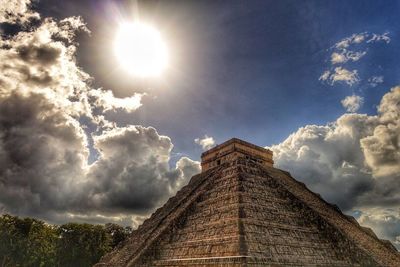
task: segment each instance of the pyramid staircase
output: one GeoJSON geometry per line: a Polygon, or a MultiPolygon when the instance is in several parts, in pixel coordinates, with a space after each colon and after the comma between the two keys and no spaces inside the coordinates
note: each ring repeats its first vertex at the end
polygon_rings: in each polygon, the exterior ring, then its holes
{"type": "Polygon", "coordinates": [[[354,219],[343,214],[336,206],[326,202],[318,195],[310,191],[301,183],[292,178],[290,174],[262,163],[249,157],[243,157],[239,155],[208,169],[192,178],[189,184],[181,189],[176,196],[171,198],[136,230],[129,239],[112,252],[106,255],[96,266],[219,266],[400,266],[400,255],[390,243],[378,239],[371,230],[367,230],[359,225],[354,219]]]}

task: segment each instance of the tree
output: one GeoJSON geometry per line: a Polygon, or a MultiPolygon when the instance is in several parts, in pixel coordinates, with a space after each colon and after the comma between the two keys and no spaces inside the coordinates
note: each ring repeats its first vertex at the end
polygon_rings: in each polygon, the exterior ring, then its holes
{"type": "Polygon", "coordinates": [[[95,263],[98,262],[102,255],[111,250],[110,241],[110,237],[106,232],[104,226],[98,225],[70,223],[59,226],[57,230],[59,237],[57,248],[57,258],[59,266],[67,266],[76,267],[91,266],[95,263]]]}
{"type": "Polygon", "coordinates": [[[42,267],[55,265],[55,242],[57,238],[55,228],[41,221],[30,218],[26,218],[22,219],[17,217],[5,214],[0,217],[0,258],[2,266],[38,266],[42,267]]]}
{"type": "Polygon", "coordinates": [[[102,256],[127,238],[133,230],[129,227],[123,227],[116,224],[109,223],[104,226],[87,224],[69,223],[59,226],[50,225],[40,220],[29,218],[21,218],[14,216],[5,214],[0,217],[0,267],[45,267],[49,266],[64,267],[84,267],[91,266],[97,262],[102,256]]]}
{"type": "Polygon", "coordinates": [[[105,230],[109,236],[110,236],[111,240],[110,246],[113,248],[115,247],[127,238],[132,232],[132,228],[130,227],[123,227],[117,224],[112,223],[109,223],[105,224],[105,230]]]}

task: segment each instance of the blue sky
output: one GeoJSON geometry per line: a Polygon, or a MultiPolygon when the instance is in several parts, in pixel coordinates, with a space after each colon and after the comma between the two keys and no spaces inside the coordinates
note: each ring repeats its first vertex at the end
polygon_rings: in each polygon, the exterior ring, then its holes
{"type": "MultiPolygon", "coordinates": [[[[345,112],[340,101],[353,93],[364,97],[364,104],[358,111],[362,113],[374,114],[383,94],[399,82],[399,42],[398,21],[399,1],[393,1],[274,1],[204,1],[198,2],[184,1],[156,1],[138,6],[142,17],[156,23],[170,40],[170,52],[179,55],[179,62],[171,66],[174,72],[164,85],[153,85],[151,81],[138,81],[130,77],[125,77],[126,81],[116,85],[112,64],[104,67],[103,58],[93,57],[91,47],[104,38],[101,34],[112,29],[114,21],[106,4],[93,2],[62,4],[51,1],[42,1],[38,5],[46,15],[63,17],[71,15],[82,15],[92,32],[91,38],[83,37],[78,52],[78,61],[95,79],[96,85],[108,88],[123,96],[133,91],[147,91],[149,97],[143,100],[145,104],[134,114],[118,114],[114,116],[120,124],[130,123],[153,126],[161,133],[171,137],[175,146],[174,151],[198,160],[201,149],[194,144],[193,140],[206,134],[213,137],[219,143],[232,137],[238,137],[265,146],[279,143],[300,127],[309,124],[325,124],[333,121],[345,112]],[[359,33],[387,34],[392,41],[355,45],[355,51],[366,51],[367,55],[355,62],[347,62],[344,67],[358,70],[360,82],[350,86],[340,81],[332,85],[322,83],[319,78],[323,72],[331,67],[330,58],[335,44],[343,39],[359,33]],[[384,81],[372,89],[367,80],[374,76],[382,76],[384,81]]],[[[129,18],[132,2],[116,2],[124,16],[129,18]]],[[[112,56],[103,51],[107,61],[112,56]]]]}
{"type": "Polygon", "coordinates": [[[275,166],[289,171],[299,180],[366,226],[372,227],[379,237],[388,239],[400,248],[400,66],[399,1],[94,1],[22,0],[17,6],[6,2],[0,13],[0,166],[0,212],[36,217],[55,223],[74,221],[99,223],[112,222],[136,226],[185,184],[193,174],[198,173],[200,155],[205,149],[234,137],[273,149],[275,166]],[[160,77],[138,78],[122,68],[116,58],[113,43],[121,21],[138,17],[158,29],[167,44],[170,54],[170,65],[160,77]]]}

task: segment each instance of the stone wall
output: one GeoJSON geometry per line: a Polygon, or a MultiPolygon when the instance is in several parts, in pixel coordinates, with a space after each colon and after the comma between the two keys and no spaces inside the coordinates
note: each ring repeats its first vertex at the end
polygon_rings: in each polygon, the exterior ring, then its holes
{"type": "Polygon", "coordinates": [[[221,170],[221,175],[215,177],[208,185],[204,193],[197,199],[183,216],[155,243],[148,250],[136,266],[264,266],[268,265],[279,266],[380,266],[377,262],[343,235],[340,231],[322,219],[316,212],[309,208],[289,192],[272,177],[266,175],[260,170],[259,165],[245,159],[238,159],[221,170]]]}
{"type": "Polygon", "coordinates": [[[396,266],[400,261],[400,255],[376,237],[358,225],[356,221],[348,218],[334,205],[328,203],[284,172],[261,164],[252,158],[235,156],[233,152],[229,160],[196,176],[160,209],[159,209],[134,232],[131,238],[113,252],[105,256],[97,266],[176,266],[295,266],[396,266]]]}
{"type": "Polygon", "coordinates": [[[201,161],[202,171],[205,171],[209,169],[220,165],[227,162],[231,162],[235,161],[239,158],[245,158],[249,160],[253,161],[265,166],[272,167],[273,165],[273,156],[272,151],[246,142],[239,139],[234,138],[230,140],[207,151],[202,154],[201,161]]]}

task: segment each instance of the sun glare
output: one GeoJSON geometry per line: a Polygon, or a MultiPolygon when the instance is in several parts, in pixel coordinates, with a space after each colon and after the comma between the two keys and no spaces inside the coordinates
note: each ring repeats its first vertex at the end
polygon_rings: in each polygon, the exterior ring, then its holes
{"type": "Polygon", "coordinates": [[[116,36],[114,49],[118,60],[124,69],[135,75],[145,77],[160,75],[167,66],[168,57],[168,53],[166,45],[161,36],[160,32],[152,26],[142,23],[137,22],[133,23],[125,23],[121,25],[116,36]]]}

